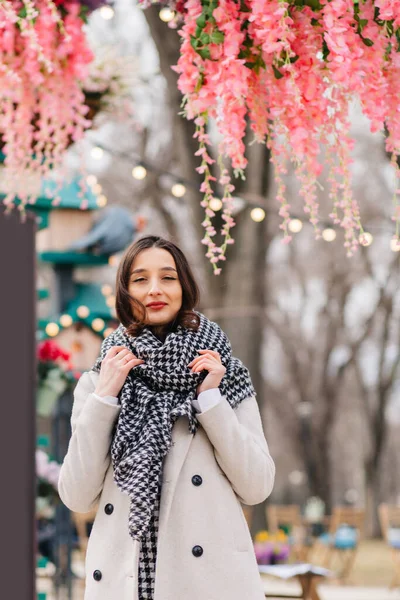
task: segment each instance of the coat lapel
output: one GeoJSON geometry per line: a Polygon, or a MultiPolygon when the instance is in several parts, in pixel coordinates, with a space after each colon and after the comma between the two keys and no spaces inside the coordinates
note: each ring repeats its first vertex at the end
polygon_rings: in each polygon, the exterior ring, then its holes
{"type": "Polygon", "coordinates": [[[165,459],[163,469],[163,483],[161,500],[160,523],[160,528],[168,519],[171,505],[179,475],[188,452],[189,448],[194,436],[189,430],[189,425],[187,417],[181,417],[174,425],[172,433],[172,446],[165,459]]]}

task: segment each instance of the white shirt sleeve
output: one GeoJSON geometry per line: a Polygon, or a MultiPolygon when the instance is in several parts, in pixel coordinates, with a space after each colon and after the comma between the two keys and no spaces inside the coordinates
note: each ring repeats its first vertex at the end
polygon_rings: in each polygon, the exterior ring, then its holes
{"type": "Polygon", "coordinates": [[[191,402],[197,413],[203,413],[212,408],[216,406],[220,402],[222,397],[219,388],[213,388],[200,393],[196,399],[191,402]]]}
{"type": "Polygon", "coordinates": [[[118,399],[117,397],[109,396],[100,397],[100,396],[94,393],[93,392],[93,396],[100,401],[107,404],[116,405],[118,404],[118,399]]]}

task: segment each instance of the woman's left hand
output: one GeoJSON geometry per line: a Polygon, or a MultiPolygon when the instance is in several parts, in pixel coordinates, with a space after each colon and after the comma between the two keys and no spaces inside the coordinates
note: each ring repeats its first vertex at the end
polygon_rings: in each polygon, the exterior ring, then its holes
{"type": "Polygon", "coordinates": [[[210,350],[199,350],[200,356],[196,358],[187,365],[191,370],[194,373],[200,372],[204,370],[208,371],[208,374],[202,383],[197,387],[197,394],[210,389],[218,388],[221,381],[226,372],[226,368],[222,364],[220,356],[218,352],[210,350]]]}

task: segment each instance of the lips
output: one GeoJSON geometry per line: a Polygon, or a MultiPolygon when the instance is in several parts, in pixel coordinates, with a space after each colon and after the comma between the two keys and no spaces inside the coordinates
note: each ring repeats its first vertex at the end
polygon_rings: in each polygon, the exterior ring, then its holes
{"type": "Polygon", "coordinates": [[[151,303],[147,305],[147,308],[158,309],[162,308],[167,305],[165,304],[167,303],[160,302],[156,302],[158,303],[151,303]]]}

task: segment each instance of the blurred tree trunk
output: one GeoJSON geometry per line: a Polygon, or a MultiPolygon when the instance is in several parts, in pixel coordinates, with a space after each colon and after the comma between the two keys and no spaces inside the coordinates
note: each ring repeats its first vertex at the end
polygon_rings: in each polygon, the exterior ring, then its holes
{"type": "MultiPolygon", "coordinates": [[[[228,249],[227,260],[222,266],[222,275],[214,276],[210,265],[203,252],[201,269],[205,287],[203,294],[201,309],[208,317],[218,322],[227,334],[232,344],[233,353],[241,359],[249,369],[257,392],[260,406],[264,405],[261,365],[261,356],[263,340],[263,314],[266,303],[265,264],[267,249],[270,242],[267,231],[267,218],[261,223],[254,223],[249,214],[255,203],[260,206],[264,205],[268,186],[269,163],[267,149],[263,146],[255,144],[248,148],[247,155],[249,163],[245,182],[239,181],[236,186],[236,194],[243,198],[249,198],[249,202],[235,217],[236,225],[232,233],[236,243],[228,249]]],[[[158,15],[159,10],[155,6],[151,6],[144,12],[160,58],[160,68],[168,84],[169,105],[172,112],[175,141],[175,151],[180,167],[181,175],[189,180],[197,182],[200,188],[201,179],[195,169],[200,164],[196,156],[197,142],[192,138],[195,131],[193,123],[179,115],[182,98],[177,86],[177,74],[170,68],[178,62],[180,41],[177,31],[169,28],[161,21],[158,15]]],[[[191,191],[189,196],[199,248],[204,248],[200,243],[203,233],[201,223],[204,218],[204,209],[200,206],[201,194],[191,191]]],[[[253,527],[258,528],[264,525],[264,511],[261,507],[253,527]]]]}

